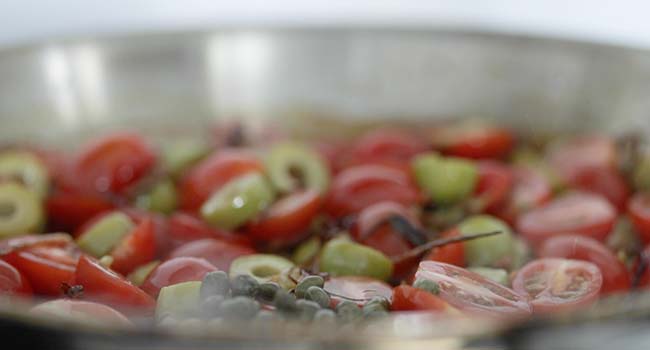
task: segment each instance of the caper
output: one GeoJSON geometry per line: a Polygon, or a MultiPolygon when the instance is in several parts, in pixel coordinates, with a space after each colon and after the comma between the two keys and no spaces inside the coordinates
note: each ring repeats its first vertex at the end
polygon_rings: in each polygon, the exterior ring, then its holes
{"type": "Polygon", "coordinates": [[[244,320],[250,319],[256,315],[260,308],[260,305],[254,300],[250,298],[242,296],[238,296],[231,299],[224,300],[221,304],[219,308],[219,315],[227,319],[231,319],[244,320]]]}
{"type": "Polygon", "coordinates": [[[337,318],[344,322],[351,322],[359,319],[363,316],[363,312],[358,306],[358,305],[353,302],[349,301],[341,301],[336,307],[337,318]]]}
{"type": "Polygon", "coordinates": [[[295,296],[281,289],[276,292],[273,303],[277,310],[284,312],[292,313],[297,311],[296,300],[295,296]]]}
{"type": "Polygon", "coordinates": [[[299,187],[301,182],[306,188],[318,190],[319,192],[324,193],[329,185],[329,171],[325,162],[319,154],[305,145],[294,143],[284,143],[273,146],[266,160],[266,166],[269,177],[274,187],[281,193],[288,193],[293,191],[299,187]],[[299,180],[295,179],[296,174],[299,180]]]}
{"type": "Polygon", "coordinates": [[[234,277],[231,281],[231,290],[233,296],[241,296],[256,297],[259,287],[258,281],[249,275],[239,275],[234,277]]]}
{"type": "Polygon", "coordinates": [[[314,301],[319,304],[322,308],[326,308],[330,306],[331,300],[329,294],[322,288],[318,286],[310,286],[307,290],[304,296],[306,300],[314,301]]]}
{"type": "Polygon", "coordinates": [[[367,305],[373,305],[375,304],[380,306],[384,309],[388,309],[390,305],[390,302],[387,298],[379,296],[375,296],[370,299],[370,300],[366,302],[364,306],[367,305]]]}
{"type": "Polygon", "coordinates": [[[315,313],[314,317],[314,321],[320,322],[323,323],[327,322],[328,323],[334,323],[336,320],[336,314],[333,310],[327,309],[320,309],[315,313]]]}
{"type": "Polygon", "coordinates": [[[306,292],[309,287],[316,286],[322,288],[324,285],[324,279],[320,276],[315,275],[311,275],[306,277],[299,281],[296,287],[294,292],[297,298],[304,298],[306,292]]]}
{"type": "Polygon", "coordinates": [[[9,182],[0,184],[0,238],[35,232],[39,231],[44,220],[45,215],[40,198],[34,193],[25,187],[16,183],[9,182]]]}
{"type": "Polygon", "coordinates": [[[424,290],[432,294],[436,294],[436,295],[440,293],[440,286],[435,282],[431,280],[425,279],[417,279],[413,285],[413,287],[424,290]]]}
{"type": "Polygon", "coordinates": [[[204,300],[209,297],[215,295],[224,296],[228,296],[230,289],[230,281],[227,274],[222,271],[215,271],[207,273],[204,277],[203,282],[201,288],[201,299],[204,300]]]}
{"type": "Polygon", "coordinates": [[[312,301],[302,299],[296,301],[296,305],[299,313],[299,318],[304,321],[308,321],[312,320],[317,311],[322,308],[316,303],[312,301]]]}
{"type": "Polygon", "coordinates": [[[277,283],[271,282],[260,283],[258,290],[257,297],[261,300],[265,302],[271,302],[274,300],[276,292],[281,288],[277,283]]]}
{"type": "Polygon", "coordinates": [[[221,305],[226,299],[223,295],[215,294],[207,297],[202,301],[201,306],[201,311],[202,315],[206,318],[213,318],[218,316],[221,305]]]}

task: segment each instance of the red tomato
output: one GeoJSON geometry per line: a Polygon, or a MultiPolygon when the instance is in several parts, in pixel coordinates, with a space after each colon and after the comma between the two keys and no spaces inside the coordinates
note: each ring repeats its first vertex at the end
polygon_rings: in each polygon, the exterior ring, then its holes
{"type": "Polygon", "coordinates": [[[450,307],[445,301],[429,292],[407,285],[400,285],[393,289],[391,308],[392,311],[419,311],[423,310],[432,311],[444,311],[450,307]]]}
{"type": "Polygon", "coordinates": [[[383,201],[393,201],[406,206],[414,205],[422,200],[421,195],[409,176],[396,168],[380,165],[362,165],[345,169],[335,176],[331,185],[330,192],[325,204],[325,210],[334,217],[341,217],[356,213],[373,204],[383,201]]]}
{"type": "Polygon", "coordinates": [[[68,234],[60,233],[53,233],[51,234],[31,234],[19,236],[3,240],[0,241],[0,258],[7,254],[14,252],[14,251],[37,246],[43,246],[65,248],[69,248],[74,246],[74,242],[68,234]]]}
{"type": "Polygon", "coordinates": [[[637,193],[630,200],[628,208],[628,213],[632,221],[636,231],[645,243],[650,243],[650,193],[637,193]]]}
{"type": "Polygon", "coordinates": [[[577,235],[569,235],[550,238],[542,245],[538,253],[539,257],[553,257],[588,261],[594,264],[600,269],[603,279],[603,283],[601,293],[606,294],[627,291],[631,286],[631,278],[625,265],[602,243],[591,238],[577,235]]]}
{"type": "Polygon", "coordinates": [[[332,295],[332,306],[336,305],[340,302],[346,300],[355,302],[360,306],[374,297],[383,297],[390,300],[392,293],[392,289],[389,285],[382,281],[367,277],[357,276],[346,276],[342,277],[333,277],[325,281],[324,289],[332,295]]]}
{"type": "Polygon", "coordinates": [[[61,287],[64,282],[70,284],[74,279],[74,272],[77,259],[73,254],[68,247],[41,245],[36,244],[25,248],[19,249],[5,256],[4,259],[15,267],[26,277],[35,293],[45,295],[61,295],[62,291],[61,287]]]}
{"type": "Polygon", "coordinates": [[[188,171],[180,182],[181,208],[192,212],[198,210],[205,200],[209,198],[211,194],[230,180],[241,175],[251,172],[262,172],[264,168],[263,165],[254,154],[243,150],[220,150],[201,162],[196,166],[188,171]]]}
{"type": "Polygon", "coordinates": [[[532,306],[535,313],[545,313],[557,311],[566,311],[590,305],[597,300],[603,281],[602,274],[596,265],[585,261],[556,258],[542,258],[530,262],[517,272],[513,281],[513,290],[530,297],[532,306]]]}
{"type": "Polygon", "coordinates": [[[25,276],[19,271],[7,262],[0,260],[0,295],[8,294],[13,295],[21,295],[28,296],[32,294],[32,288],[25,276]]]}
{"type": "Polygon", "coordinates": [[[482,161],[478,163],[479,179],[475,191],[475,195],[483,201],[484,209],[489,212],[493,211],[504,203],[508,196],[512,188],[514,182],[514,178],[512,170],[504,164],[496,161],[482,161]]]}
{"type": "Polygon", "coordinates": [[[427,279],[438,283],[440,290],[439,297],[451,305],[463,311],[484,316],[499,317],[525,317],[530,315],[532,310],[527,298],[510,289],[488,279],[478,274],[450,264],[428,261],[422,261],[416,274],[417,279],[427,279]]]}
{"type": "Polygon", "coordinates": [[[101,193],[120,193],[143,178],[155,165],[156,157],[153,151],[139,135],[131,133],[114,133],[98,139],[87,145],[76,160],[74,167],[76,175],[83,189],[101,193]]]}
{"type": "Polygon", "coordinates": [[[142,289],[155,298],[163,287],[183,282],[194,281],[202,281],[205,275],[212,271],[218,270],[215,266],[211,264],[205,259],[189,257],[177,257],[166,261],[157,266],[148,276],[142,286],[142,289]]]}
{"type": "Polygon", "coordinates": [[[552,145],[548,149],[546,157],[553,170],[557,172],[560,177],[569,182],[582,170],[588,168],[614,168],[616,164],[616,148],[614,140],[608,137],[600,135],[582,135],[563,142],[552,145]]]}
{"type": "Polygon", "coordinates": [[[366,133],[359,138],[346,152],[344,158],[350,164],[361,164],[372,163],[385,160],[401,162],[409,162],[414,155],[427,151],[429,147],[424,140],[414,133],[395,129],[378,129],[366,133]]]}
{"type": "Polygon", "coordinates": [[[574,192],[553,200],[545,205],[527,212],[518,218],[516,225],[518,232],[534,245],[538,245],[547,239],[556,236],[568,234],[579,234],[603,241],[611,231],[614,225],[616,217],[616,209],[604,198],[595,194],[580,192],[574,192]]]}
{"type": "Polygon", "coordinates": [[[443,127],[435,129],[432,136],[434,145],[442,149],[444,153],[455,156],[475,159],[500,158],[506,155],[511,151],[514,144],[514,137],[511,131],[507,129],[488,125],[477,125],[473,126],[461,125],[457,125],[449,127],[443,127]]]}
{"type": "Polygon", "coordinates": [[[552,197],[552,191],[550,183],[544,176],[533,170],[521,167],[514,169],[514,184],[511,192],[505,204],[491,211],[492,214],[497,216],[509,223],[513,226],[517,217],[522,213],[546,203],[552,197]]]}
{"type": "Polygon", "coordinates": [[[169,226],[167,218],[159,213],[149,212],[148,211],[136,208],[127,207],[120,210],[130,218],[136,225],[140,225],[144,221],[149,220],[153,223],[154,243],[154,249],[155,255],[153,256],[160,258],[166,256],[172,248],[172,244],[168,227],[169,226]]]}
{"type": "Polygon", "coordinates": [[[46,208],[48,220],[48,224],[51,229],[72,232],[77,231],[79,227],[90,219],[98,215],[112,210],[115,206],[98,195],[75,193],[57,192],[47,198],[46,203],[46,208]]]}
{"type": "Polygon", "coordinates": [[[82,255],[79,259],[76,270],[75,280],[74,284],[83,286],[83,297],[89,300],[100,302],[114,307],[123,312],[126,312],[131,314],[139,312],[149,313],[155,308],[155,300],[142,290],[131,283],[122,276],[104,267],[92,258],[82,255]]]}
{"type": "Polygon", "coordinates": [[[343,142],[339,141],[331,141],[317,141],[312,144],[313,148],[325,159],[331,171],[331,173],[335,173],[342,169],[345,165],[340,156],[344,152],[348,149],[349,145],[343,142]]]}
{"type": "Polygon", "coordinates": [[[617,169],[610,167],[591,167],[582,169],[576,172],[575,177],[570,181],[570,185],[581,190],[593,192],[601,195],[608,199],[620,212],[625,209],[630,192],[626,181],[617,169]]]}
{"type": "Polygon", "coordinates": [[[220,270],[224,271],[228,271],[233,260],[244,255],[256,254],[255,250],[247,246],[215,239],[213,238],[207,238],[189,242],[177,248],[170,253],[169,258],[190,257],[203,258],[220,270]]]}
{"type": "Polygon", "coordinates": [[[259,218],[251,223],[247,227],[247,231],[253,240],[274,247],[282,247],[293,244],[305,236],[312,220],[318,213],[322,203],[322,198],[319,192],[314,190],[304,190],[289,195],[276,202],[259,218]]]}
{"type": "Polygon", "coordinates": [[[58,299],[39,304],[30,309],[29,313],[35,315],[49,317],[61,318],[64,320],[75,320],[81,322],[94,324],[122,326],[130,326],[133,324],[123,314],[108,306],[97,303],[79,300],[58,299]]]}
{"type": "Polygon", "coordinates": [[[172,247],[177,247],[192,241],[207,238],[213,238],[243,245],[251,245],[250,241],[247,236],[234,234],[230,232],[213,228],[197,217],[191,214],[182,212],[176,212],[169,217],[168,225],[169,236],[172,242],[172,247]]]}
{"type": "Polygon", "coordinates": [[[156,257],[156,246],[153,221],[150,219],[145,219],[137,226],[125,237],[114,248],[110,254],[114,259],[111,265],[112,269],[124,275],[128,274],[134,269],[151,261],[156,257]]]}
{"type": "MultiPolygon", "coordinates": [[[[464,246],[462,242],[448,244],[440,247],[433,248],[422,260],[425,261],[435,261],[462,267],[465,266],[464,246]]],[[[460,235],[460,233],[456,228],[442,233],[441,238],[448,238],[460,235]]]]}

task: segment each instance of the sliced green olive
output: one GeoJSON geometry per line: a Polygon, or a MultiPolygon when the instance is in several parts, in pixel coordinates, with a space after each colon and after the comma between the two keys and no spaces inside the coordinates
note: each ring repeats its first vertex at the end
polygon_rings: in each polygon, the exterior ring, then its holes
{"type": "Polygon", "coordinates": [[[470,267],[469,270],[474,272],[488,279],[506,286],[510,285],[509,284],[508,273],[505,269],[482,267],[470,267]]]}
{"type": "Polygon", "coordinates": [[[234,260],[231,264],[229,274],[231,278],[233,278],[239,275],[248,275],[253,277],[260,283],[268,282],[275,276],[290,268],[294,267],[293,263],[287,259],[280,256],[268,254],[254,254],[240,257],[234,260]]]}
{"type": "Polygon", "coordinates": [[[77,240],[77,243],[82,250],[87,253],[98,258],[110,253],[111,250],[129,233],[133,230],[135,226],[132,220],[126,214],[119,212],[115,212],[106,215],[101,218],[84,232],[77,240]]]}
{"type": "Polygon", "coordinates": [[[200,310],[200,295],[201,281],[192,281],[190,282],[185,282],[163,287],[160,291],[157,301],[155,314],[158,321],[168,316],[180,319],[198,315],[200,310]]]}
{"type": "Polygon", "coordinates": [[[460,223],[458,227],[462,235],[469,235],[487,232],[500,231],[501,233],[493,236],[485,237],[463,242],[466,262],[470,266],[495,266],[506,263],[511,257],[514,246],[514,239],[510,228],[506,223],[494,217],[487,215],[477,215],[469,218],[460,223]]]}
{"type": "Polygon", "coordinates": [[[353,242],[346,238],[336,238],[326,243],[321,251],[320,260],[320,270],[328,273],[334,276],[366,276],[384,280],[388,279],[392,275],[393,269],[393,264],[391,260],[382,253],[369,247],[353,242]]]}
{"type": "Polygon", "coordinates": [[[442,157],[436,154],[431,153],[416,157],[413,161],[412,166],[416,180],[420,188],[428,194],[435,203],[443,205],[449,205],[460,201],[468,197],[473,191],[476,185],[478,178],[478,171],[476,165],[471,161],[459,158],[451,157],[442,157]]]}
{"type": "Polygon", "coordinates": [[[316,258],[319,252],[322,245],[321,241],[319,237],[314,236],[308,240],[300,244],[294,251],[292,255],[292,260],[295,264],[299,266],[306,267],[316,258]]]}
{"type": "Polygon", "coordinates": [[[38,195],[24,186],[16,183],[9,182],[0,184],[0,238],[29,233],[34,233],[39,231],[43,223],[45,217],[41,199],[38,195]]]}
{"type": "Polygon", "coordinates": [[[646,154],[637,164],[634,170],[633,175],[633,182],[634,188],[638,191],[650,191],[650,154],[646,154]]]}
{"type": "Polygon", "coordinates": [[[269,206],[273,200],[274,194],[266,179],[261,174],[255,173],[251,173],[237,178],[229,182],[216,192],[205,202],[201,208],[201,215],[208,223],[215,227],[228,230],[234,229],[247,222],[269,206]]]}
{"type": "Polygon", "coordinates": [[[104,255],[99,259],[98,263],[106,268],[110,268],[114,261],[114,258],[110,255],[104,255]]]}
{"type": "Polygon", "coordinates": [[[184,140],[168,144],[163,147],[162,158],[163,165],[167,172],[175,178],[179,177],[183,172],[206,156],[209,153],[210,149],[205,142],[194,140],[184,140]]]}
{"type": "Polygon", "coordinates": [[[160,263],[157,259],[144,265],[139,266],[132,272],[126,278],[134,284],[134,285],[138,286],[142,285],[148,276],[160,263]]]}
{"type": "Polygon", "coordinates": [[[43,198],[47,195],[49,187],[49,182],[48,173],[46,167],[37,157],[30,153],[22,151],[8,151],[0,153],[0,179],[7,178],[11,180],[13,179],[30,189],[40,197],[43,198]]]}
{"type": "Polygon", "coordinates": [[[528,243],[524,240],[515,236],[514,240],[512,257],[511,262],[509,269],[511,271],[521,268],[533,258],[531,249],[528,243]]]}
{"type": "Polygon", "coordinates": [[[303,185],[306,188],[315,189],[324,194],[329,184],[330,176],[328,168],[325,162],[319,154],[305,145],[294,143],[283,143],[274,146],[270,151],[266,161],[266,166],[271,182],[278,192],[285,193],[291,192],[303,185]]]}
{"type": "Polygon", "coordinates": [[[177,192],[173,183],[170,179],[163,179],[153,186],[148,193],[140,195],[136,199],[136,206],[143,209],[164,214],[169,214],[175,210],[177,206],[178,200],[177,192]]]}

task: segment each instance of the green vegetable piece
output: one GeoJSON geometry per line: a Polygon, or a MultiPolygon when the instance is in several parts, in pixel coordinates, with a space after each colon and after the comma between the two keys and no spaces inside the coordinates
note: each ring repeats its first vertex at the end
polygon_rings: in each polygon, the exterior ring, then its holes
{"type": "Polygon", "coordinates": [[[314,275],[308,276],[302,279],[297,285],[294,292],[297,298],[304,298],[307,290],[308,289],[313,286],[323,288],[324,284],[324,280],[321,276],[314,275]]]}
{"type": "Polygon", "coordinates": [[[633,176],[633,185],[635,190],[640,191],[650,191],[650,154],[646,154],[645,156],[641,158],[634,169],[633,176]]]}
{"type": "Polygon", "coordinates": [[[413,287],[424,290],[432,294],[437,295],[440,293],[440,286],[436,282],[426,279],[417,279],[413,285],[413,287]]]}
{"type": "Polygon", "coordinates": [[[296,300],[295,296],[282,289],[281,289],[276,292],[273,302],[273,304],[276,308],[278,310],[282,312],[291,314],[297,312],[296,300]]]}
{"type": "Polygon", "coordinates": [[[210,150],[208,146],[203,142],[195,140],[184,140],[164,145],[162,152],[162,160],[163,166],[173,177],[177,178],[186,170],[206,156],[210,150]]]}
{"type": "Polygon", "coordinates": [[[231,230],[236,228],[247,222],[269,206],[273,202],[274,195],[270,186],[263,176],[258,173],[251,173],[237,178],[229,182],[211,196],[202,206],[200,210],[203,218],[210,224],[215,227],[227,230],[231,230]]]}
{"type": "Polygon", "coordinates": [[[249,297],[237,296],[231,299],[224,300],[221,304],[218,311],[219,315],[227,320],[233,319],[238,320],[248,320],[254,317],[260,309],[259,303],[249,297]]]}
{"type": "Polygon", "coordinates": [[[241,274],[234,277],[231,282],[231,291],[233,296],[239,296],[256,297],[259,289],[259,283],[253,276],[241,274]]]}
{"type": "Polygon", "coordinates": [[[365,305],[377,304],[383,308],[384,309],[388,309],[390,305],[390,301],[384,297],[379,296],[375,296],[365,303],[365,305]]]}
{"type": "Polygon", "coordinates": [[[12,236],[38,232],[42,226],[45,216],[41,200],[34,192],[19,184],[11,182],[0,183],[0,239],[12,236]]]}
{"type": "Polygon", "coordinates": [[[469,270],[474,272],[488,279],[506,286],[510,285],[509,284],[508,272],[504,269],[497,268],[479,267],[470,267],[469,270]]]}
{"type": "Polygon", "coordinates": [[[301,184],[306,188],[315,189],[322,193],[326,191],[329,185],[330,176],[327,164],[318,153],[305,145],[294,143],[282,143],[274,146],[270,151],[266,160],[266,166],[271,182],[278,192],[285,193],[289,193],[299,188],[301,184]],[[293,175],[297,175],[298,179],[293,175]]]}
{"type": "Polygon", "coordinates": [[[351,322],[355,321],[359,319],[363,316],[363,312],[361,308],[358,307],[356,303],[347,300],[339,303],[336,307],[337,318],[343,322],[351,322]]]}
{"type": "Polygon", "coordinates": [[[320,250],[322,245],[321,241],[319,237],[315,236],[300,244],[294,251],[291,259],[297,266],[306,267],[316,258],[320,250]]]}
{"type": "Polygon", "coordinates": [[[393,264],[390,259],[380,252],[372,248],[356,243],[344,238],[337,238],[326,243],[321,252],[320,261],[320,270],[328,273],[334,276],[366,276],[376,278],[382,280],[386,280],[393,274],[393,264]]]}
{"type": "Polygon", "coordinates": [[[77,243],[83,251],[95,257],[100,257],[109,254],[114,247],[128,234],[133,230],[135,226],[131,219],[126,214],[119,212],[114,212],[104,216],[86,231],[77,239],[77,243]]]}
{"type": "Polygon", "coordinates": [[[313,301],[320,305],[322,308],[326,308],[330,306],[331,300],[329,295],[323,288],[316,286],[310,286],[307,290],[304,297],[307,300],[313,301]]]}
{"type": "Polygon", "coordinates": [[[240,275],[250,275],[260,283],[268,282],[273,277],[294,266],[292,262],[280,256],[268,254],[254,254],[250,255],[242,256],[232,261],[229,273],[231,278],[240,275]]]}
{"type": "Polygon", "coordinates": [[[171,180],[167,179],[164,179],[154,185],[148,193],[141,195],[136,198],[136,206],[143,209],[164,214],[170,214],[177,208],[178,198],[175,187],[171,180]]]}
{"type": "Polygon", "coordinates": [[[198,315],[200,310],[200,296],[201,282],[197,281],[190,281],[163,287],[160,291],[157,301],[157,305],[155,314],[158,321],[167,315],[179,319],[198,315]]]}
{"type": "Polygon", "coordinates": [[[298,315],[301,320],[306,321],[311,321],[314,317],[316,313],[321,309],[320,305],[315,302],[307,300],[302,299],[296,301],[296,306],[298,309],[298,315]]]}
{"type": "Polygon", "coordinates": [[[475,187],[478,179],[478,171],[476,165],[471,161],[459,158],[451,157],[442,157],[436,154],[427,154],[416,157],[413,161],[412,166],[416,180],[420,188],[424,190],[431,198],[436,203],[442,205],[448,205],[456,203],[463,200],[473,193],[475,187]]]}
{"type": "Polygon", "coordinates": [[[259,286],[257,297],[261,300],[267,302],[271,302],[273,301],[278,290],[282,289],[281,288],[277,283],[271,282],[264,282],[266,283],[261,283],[259,286]]]}
{"type": "Polygon", "coordinates": [[[223,271],[214,271],[206,274],[204,277],[201,289],[201,299],[204,300],[209,297],[215,295],[228,296],[231,288],[230,281],[228,274],[223,271]]]}
{"type": "Polygon", "coordinates": [[[465,241],[463,242],[466,262],[470,266],[495,266],[499,264],[504,264],[506,259],[510,259],[513,252],[514,244],[514,239],[511,231],[508,225],[504,222],[494,217],[487,215],[477,215],[469,218],[460,223],[458,227],[462,235],[469,235],[497,231],[502,231],[497,235],[465,241]]]}
{"type": "Polygon", "coordinates": [[[127,276],[127,279],[137,286],[141,286],[144,282],[148,276],[160,263],[157,259],[144,265],[139,266],[132,272],[127,276]]]}
{"type": "Polygon", "coordinates": [[[47,196],[49,188],[49,179],[47,169],[38,157],[28,152],[22,151],[12,151],[0,152],[0,177],[3,181],[10,180],[14,180],[18,183],[23,185],[35,193],[38,197],[43,198],[47,196]]]}

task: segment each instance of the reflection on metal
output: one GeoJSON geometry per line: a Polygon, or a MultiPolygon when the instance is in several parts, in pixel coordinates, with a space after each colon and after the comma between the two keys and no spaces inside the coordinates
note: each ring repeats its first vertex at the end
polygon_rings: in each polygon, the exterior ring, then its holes
{"type": "Polygon", "coordinates": [[[47,90],[52,101],[54,112],[60,120],[63,127],[70,127],[74,126],[80,122],[79,106],[78,99],[75,93],[72,80],[72,75],[70,63],[66,53],[64,49],[60,47],[49,47],[43,52],[42,61],[43,74],[47,90]]]}
{"type": "Polygon", "coordinates": [[[82,45],[77,47],[72,48],[69,53],[71,65],[75,79],[75,85],[84,113],[88,118],[97,119],[107,118],[107,105],[105,88],[106,84],[105,77],[105,69],[102,55],[97,47],[90,45],[82,45]]]}

